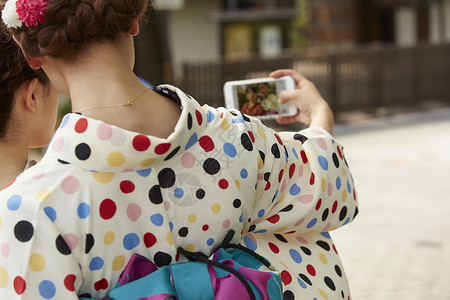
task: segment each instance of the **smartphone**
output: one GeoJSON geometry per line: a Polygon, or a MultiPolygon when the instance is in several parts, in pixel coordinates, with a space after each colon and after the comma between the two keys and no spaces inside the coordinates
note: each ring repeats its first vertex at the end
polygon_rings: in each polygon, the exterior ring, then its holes
{"type": "Polygon", "coordinates": [[[297,107],[292,103],[278,104],[279,95],[282,90],[291,90],[295,88],[295,84],[294,80],[290,75],[278,78],[263,78],[243,80],[229,81],[224,84],[224,90],[225,104],[228,109],[239,109],[242,113],[256,117],[260,119],[266,119],[273,118],[276,116],[291,116],[297,114],[297,107]]]}

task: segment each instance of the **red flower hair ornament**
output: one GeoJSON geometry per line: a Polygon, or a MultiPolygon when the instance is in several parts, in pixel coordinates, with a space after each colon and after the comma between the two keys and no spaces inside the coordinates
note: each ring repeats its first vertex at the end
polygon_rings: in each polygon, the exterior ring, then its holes
{"type": "Polygon", "coordinates": [[[49,0],[8,0],[2,12],[2,18],[5,23],[8,27],[18,28],[22,26],[22,22],[27,27],[33,26],[35,27],[43,23],[44,19],[45,12],[49,4],[49,0]]]}

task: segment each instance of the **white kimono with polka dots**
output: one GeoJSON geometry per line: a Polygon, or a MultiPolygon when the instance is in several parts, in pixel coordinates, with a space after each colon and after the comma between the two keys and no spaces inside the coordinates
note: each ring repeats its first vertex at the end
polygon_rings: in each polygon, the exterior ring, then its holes
{"type": "Polygon", "coordinates": [[[342,147],[322,128],[311,128],[296,132],[277,133],[266,127],[259,120],[222,108],[202,107],[193,99],[175,87],[165,86],[177,93],[181,100],[182,112],[174,132],[166,139],[134,133],[78,114],[66,114],[41,162],[23,173],[8,187],[0,192],[0,299],[76,299],[81,296],[102,299],[114,287],[124,267],[134,253],[146,256],[159,267],[182,260],[175,250],[179,247],[208,254],[220,243],[231,228],[237,233],[232,241],[241,243],[265,256],[280,270],[285,288],[285,299],[350,299],[348,284],[336,250],[328,232],[351,221],[357,213],[357,204],[353,181],[344,158],[342,147]]]}

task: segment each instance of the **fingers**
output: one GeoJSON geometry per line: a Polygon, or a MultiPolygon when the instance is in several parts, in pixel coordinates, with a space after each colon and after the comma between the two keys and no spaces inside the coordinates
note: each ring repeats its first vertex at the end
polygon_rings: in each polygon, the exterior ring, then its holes
{"type": "Polygon", "coordinates": [[[280,69],[275,71],[269,74],[270,77],[277,78],[284,76],[289,76],[293,77],[297,88],[301,88],[304,84],[304,80],[305,81],[308,79],[296,71],[289,69],[280,69]]]}
{"type": "Polygon", "coordinates": [[[280,97],[278,101],[280,105],[281,104],[284,103],[298,99],[298,97],[299,95],[297,90],[285,90],[280,92],[280,97]]]}

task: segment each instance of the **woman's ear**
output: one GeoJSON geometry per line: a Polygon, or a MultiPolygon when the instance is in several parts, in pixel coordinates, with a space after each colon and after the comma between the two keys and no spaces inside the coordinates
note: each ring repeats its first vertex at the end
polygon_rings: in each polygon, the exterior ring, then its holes
{"type": "Polygon", "coordinates": [[[132,24],[131,28],[130,28],[129,32],[132,36],[136,36],[139,32],[140,28],[139,27],[139,23],[137,19],[135,19],[132,24]]]}
{"type": "Polygon", "coordinates": [[[38,80],[37,78],[33,78],[25,83],[23,99],[24,103],[24,108],[29,111],[33,112],[33,113],[37,111],[38,102],[37,89],[38,80]]]}
{"type": "Polygon", "coordinates": [[[19,40],[13,35],[13,38],[15,42],[19,45],[21,49],[23,54],[29,63],[30,66],[34,69],[39,69],[42,67],[42,63],[40,59],[37,57],[32,56],[28,55],[25,53],[19,40]]]}

